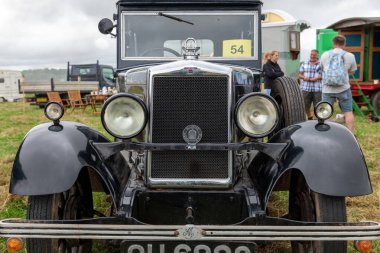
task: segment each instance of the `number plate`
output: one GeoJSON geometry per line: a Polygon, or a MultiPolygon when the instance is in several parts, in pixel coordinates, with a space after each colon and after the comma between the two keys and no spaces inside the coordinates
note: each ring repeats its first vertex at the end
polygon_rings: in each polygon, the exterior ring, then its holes
{"type": "Polygon", "coordinates": [[[185,253],[183,252],[190,253],[256,253],[256,244],[252,243],[240,242],[227,242],[193,241],[185,241],[181,242],[175,241],[148,242],[141,241],[137,242],[123,241],[121,245],[121,252],[124,253],[185,253]]]}
{"type": "Polygon", "coordinates": [[[47,102],[47,98],[43,97],[38,97],[37,99],[36,97],[36,102],[47,102]]]}

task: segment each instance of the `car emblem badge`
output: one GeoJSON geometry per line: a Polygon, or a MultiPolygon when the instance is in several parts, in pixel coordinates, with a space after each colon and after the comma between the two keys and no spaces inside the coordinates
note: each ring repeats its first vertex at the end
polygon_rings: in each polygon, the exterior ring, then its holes
{"type": "Polygon", "coordinates": [[[200,127],[196,125],[190,125],[186,127],[185,128],[183,131],[183,138],[188,145],[187,148],[190,149],[196,149],[196,144],[199,143],[202,138],[202,131],[200,127]]]}

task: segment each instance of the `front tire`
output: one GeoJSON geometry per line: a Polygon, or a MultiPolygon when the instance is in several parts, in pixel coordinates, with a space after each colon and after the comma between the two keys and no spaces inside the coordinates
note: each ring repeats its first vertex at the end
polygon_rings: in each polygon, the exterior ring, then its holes
{"type": "MultiPolygon", "coordinates": [[[[345,201],[345,197],[339,197],[329,196],[314,192],[307,186],[306,182],[302,176],[299,176],[296,180],[296,182],[292,181],[292,188],[290,193],[289,210],[291,219],[295,220],[311,222],[346,222],[347,218],[345,201]]],[[[292,253],[328,253],[332,252],[337,253],[347,253],[347,242],[343,241],[311,241],[309,242],[292,242],[292,253]]]]}
{"type": "MultiPolygon", "coordinates": [[[[27,219],[34,220],[58,220],[58,212],[55,211],[60,202],[59,198],[61,197],[58,193],[53,195],[30,196],[28,199],[27,219]]],[[[27,252],[35,253],[39,252],[44,253],[58,253],[58,247],[57,250],[53,250],[53,245],[57,245],[59,244],[57,240],[37,239],[27,239],[27,245],[26,243],[27,252]]]]}
{"type": "MultiPolygon", "coordinates": [[[[90,218],[93,216],[93,212],[92,193],[88,183],[77,181],[68,191],[61,193],[47,195],[29,196],[28,200],[27,215],[27,219],[32,220],[72,220],[90,218]]],[[[90,240],[39,239],[27,239],[26,249],[28,253],[69,253],[74,252],[91,253],[92,241],[90,240]]]]}

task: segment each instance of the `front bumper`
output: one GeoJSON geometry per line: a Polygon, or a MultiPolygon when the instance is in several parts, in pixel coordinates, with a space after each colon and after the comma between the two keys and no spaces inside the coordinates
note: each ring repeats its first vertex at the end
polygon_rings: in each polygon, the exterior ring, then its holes
{"type": "Polygon", "coordinates": [[[275,160],[279,158],[284,151],[288,145],[288,143],[270,143],[258,142],[236,143],[199,143],[195,145],[192,145],[184,143],[148,143],[130,142],[126,141],[109,143],[97,143],[90,140],[90,143],[95,149],[103,160],[104,160],[117,153],[124,150],[147,151],[158,151],[181,150],[187,150],[191,151],[202,150],[209,150],[220,151],[229,150],[234,151],[245,150],[249,151],[252,150],[256,150],[266,154],[275,160]]]}
{"type": "Polygon", "coordinates": [[[0,221],[0,237],[43,238],[113,240],[146,241],[222,241],[241,242],[264,241],[336,241],[359,240],[376,240],[380,239],[380,224],[376,222],[344,223],[310,223],[300,222],[284,219],[267,217],[259,222],[266,225],[252,225],[257,222],[254,218],[249,218],[237,225],[152,225],[142,224],[132,218],[121,219],[113,218],[101,218],[85,220],[67,221],[41,221],[9,219],[0,221]]]}

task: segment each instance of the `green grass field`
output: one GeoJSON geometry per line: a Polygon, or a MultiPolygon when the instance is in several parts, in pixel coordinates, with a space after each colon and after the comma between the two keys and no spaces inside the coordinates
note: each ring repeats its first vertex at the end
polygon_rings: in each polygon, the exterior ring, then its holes
{"type": "MultiPolygon", "coordinates": [[[[48,122],[44,115],[43,110],[37,107],[22,103],[0,103],[0,207],[0,219],[20,217],[25,217],[25,206],[26,202],[24,197],[10,195],[8,192],[10,176],[14,158],[18,148],[23,138],[30,129],[34,126],[41,123],[48,122]]],[[[364,154],[368,165],[374,191],[372,195],[352,198],[347,198],[348,214],[348,220],[352,221],[373,220],[380,221],[380,123],[374,123],[365,118],[356,117],[356,135],[362,148],[364,154]]],[[[76,112],[65,115],[62,120],[80,122],[97,129],[110,138],[111,138],[102,128],[99,115],[93,115],[88,107],[86,113],[76,112]]],[[[275,211],[281,212],[286,203],[285,197],[281,193],[276,195],[272,198],[276,202],[270,207],[275,211]]],[[[284,249],[273,251],[274,252],[289,252],[284,245],[284,249]]],[[[380,245],[376,243],[376,248],[374,252],[380,252],[380,245]]],[[[2,249],[3,245],[0,244],[0,251],[4,252],[2,249]]],[[[356,252],[351,248],[349,252],[356,252]]]]}

